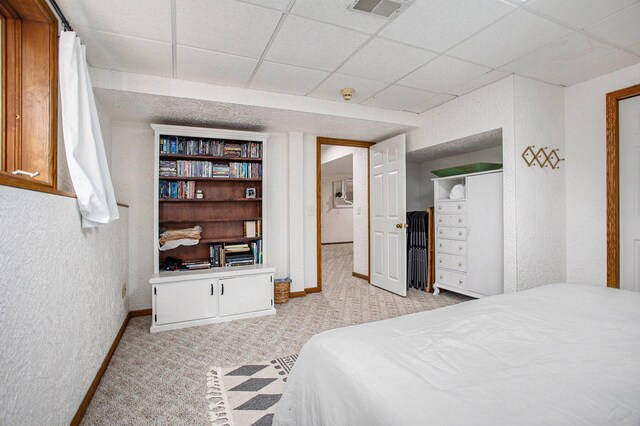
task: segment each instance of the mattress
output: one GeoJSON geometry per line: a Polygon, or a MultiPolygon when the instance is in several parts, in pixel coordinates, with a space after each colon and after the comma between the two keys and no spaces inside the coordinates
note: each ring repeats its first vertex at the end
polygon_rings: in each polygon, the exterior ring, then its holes
{"type": "Polygon", "coordinates": [[[513,294],[489,297],[439,309],[372,323],[332,330],[314,336],[303,348],[287,382],[287,387],[276,408],[274,425],[511,425],[640,425],[640,293],[574,284],[552,284],[513,294]]]}

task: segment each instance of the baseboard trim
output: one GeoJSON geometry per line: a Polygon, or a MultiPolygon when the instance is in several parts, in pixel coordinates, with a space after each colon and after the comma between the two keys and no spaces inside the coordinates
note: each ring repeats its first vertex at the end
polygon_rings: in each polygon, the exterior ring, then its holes
{"type": "MultiPolygon", "coordinates": [[[[80,425],[82,419],[85,414],[92,399],[115,351],[119,343],[132,315],[132,312],[128,312],[111,346],[96,375],[71,422],[71,426],[75,426],[80,425]]],[[[134,316],[139,316],[143,314],[133,315],[134,316]]],[[[142,312],[140,311],[132,311],[135,312],[142,312]]]]}
{"type": "Polygon", "coordinates": [[[367,280],[365,281],[369,282],[369,276],[367,275],[361,274],[356,272],[352,272],[352,276],[360,279],[367,280]]]}
{"type": "Polygon", "coordinates": [[[321,245],[331,245],[348,244],[353,244],[353,241],[345,241],[341,242],[335,242],[321,243],[321,245]]]}
{"type": "Polygon", "coordinates": [[[295,298],[302,297],[306,296],[306,291],[300,291],[296,292],[290,292],[289,297],[291,298],[295,298]]]}
{"type": "Polygon", "coordinates": [[[152,309],[150,308],[148,309],[137,310],[131,311],[129,313],[130,318],[144,316],[148,316],[152,315],[152,309]]]}

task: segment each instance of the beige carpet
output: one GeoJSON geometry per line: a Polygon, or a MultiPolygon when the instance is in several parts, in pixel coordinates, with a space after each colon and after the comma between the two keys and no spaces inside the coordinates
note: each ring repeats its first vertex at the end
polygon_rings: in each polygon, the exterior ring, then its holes
{"type": "Polygon", "coordinates": [[[133,318],[128,326],[83,420],[85,425],[208,425],[207,408],[204,396],[207,390],[205,376],[210,367],[239,365],[298,353],[306,341],[316,333],[333,328],[379,320],[440,307],[468,300],[465,296],[443,291],[438,297],[411,289],[406,299],[374,287],[364,281],[352,277],[352,244],[323,246],[324,267],[323,292],[291,300],[286,304],[276,306],[278,315],[150,334],[150,317],[133,318]]]}

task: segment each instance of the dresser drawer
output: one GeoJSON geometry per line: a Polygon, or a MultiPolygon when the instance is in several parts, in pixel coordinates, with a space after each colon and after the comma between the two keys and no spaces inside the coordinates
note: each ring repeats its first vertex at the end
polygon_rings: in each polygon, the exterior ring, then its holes
{"type": "Polygon", "coordinates": [[[438,253],[436,257],[436,264],[438,268],[453,269],[451,270],[466,272],[467,265],[466,260],[466,256],[460,256],[445,254],[438,253]]]}
{"type": "Polygon", "coordinates": [[[437,269],[436,275],[438,284],[446,285],[456,287],[462,289],[466,289],[466,274],[456,272],[437,269]]]}
{"type": "Polygon", "coordinates": [[[436,251],[440,253],[444,253],[460,255],[466,255],[466,248],[467,244],[466,241],[459,241],[453,240],[439,239],[436,247],[436,251]]]}
{"type": "Polygon", "coordinates": [[[440,238],[458,240],[466,240],[467,232],[466,228],[458,228],[442,226],[437,226],[437,238],[440,239],[440,238]]]}
{"type": "Polygon", "coordinates": [[[439,214],[437,218],[437,225],[448,226],[454,226],[466,227],[467,223],[466,215],[462,214],[449,215],[445,214],[439,214]]]}
{"type": "Polygon", "coordinates": [[[466,201],[450,201],[448,202],[438,202],[436,208],[437,213],[466,213],[466,201]]]}

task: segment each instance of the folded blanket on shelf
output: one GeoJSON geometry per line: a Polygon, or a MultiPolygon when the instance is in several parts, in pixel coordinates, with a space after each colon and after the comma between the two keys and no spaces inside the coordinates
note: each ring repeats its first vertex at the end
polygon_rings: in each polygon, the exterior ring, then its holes
{"type": "Polygon", "coordinates": [[[197,225],[192,228],[179,229],[175,230],[166,230],[160,234],[159,243],[160,250],[166,250],[177,247],[179,245],[194,245],[198,243],[201,237],[202,228],[197,225]],[[164,247],[170,242],[174,242],[169,249],[164,247]],[[181,241],[177,245],[175,241],[181,241]],[[183,242],[180,240],[187,240],[183,242]]]}

